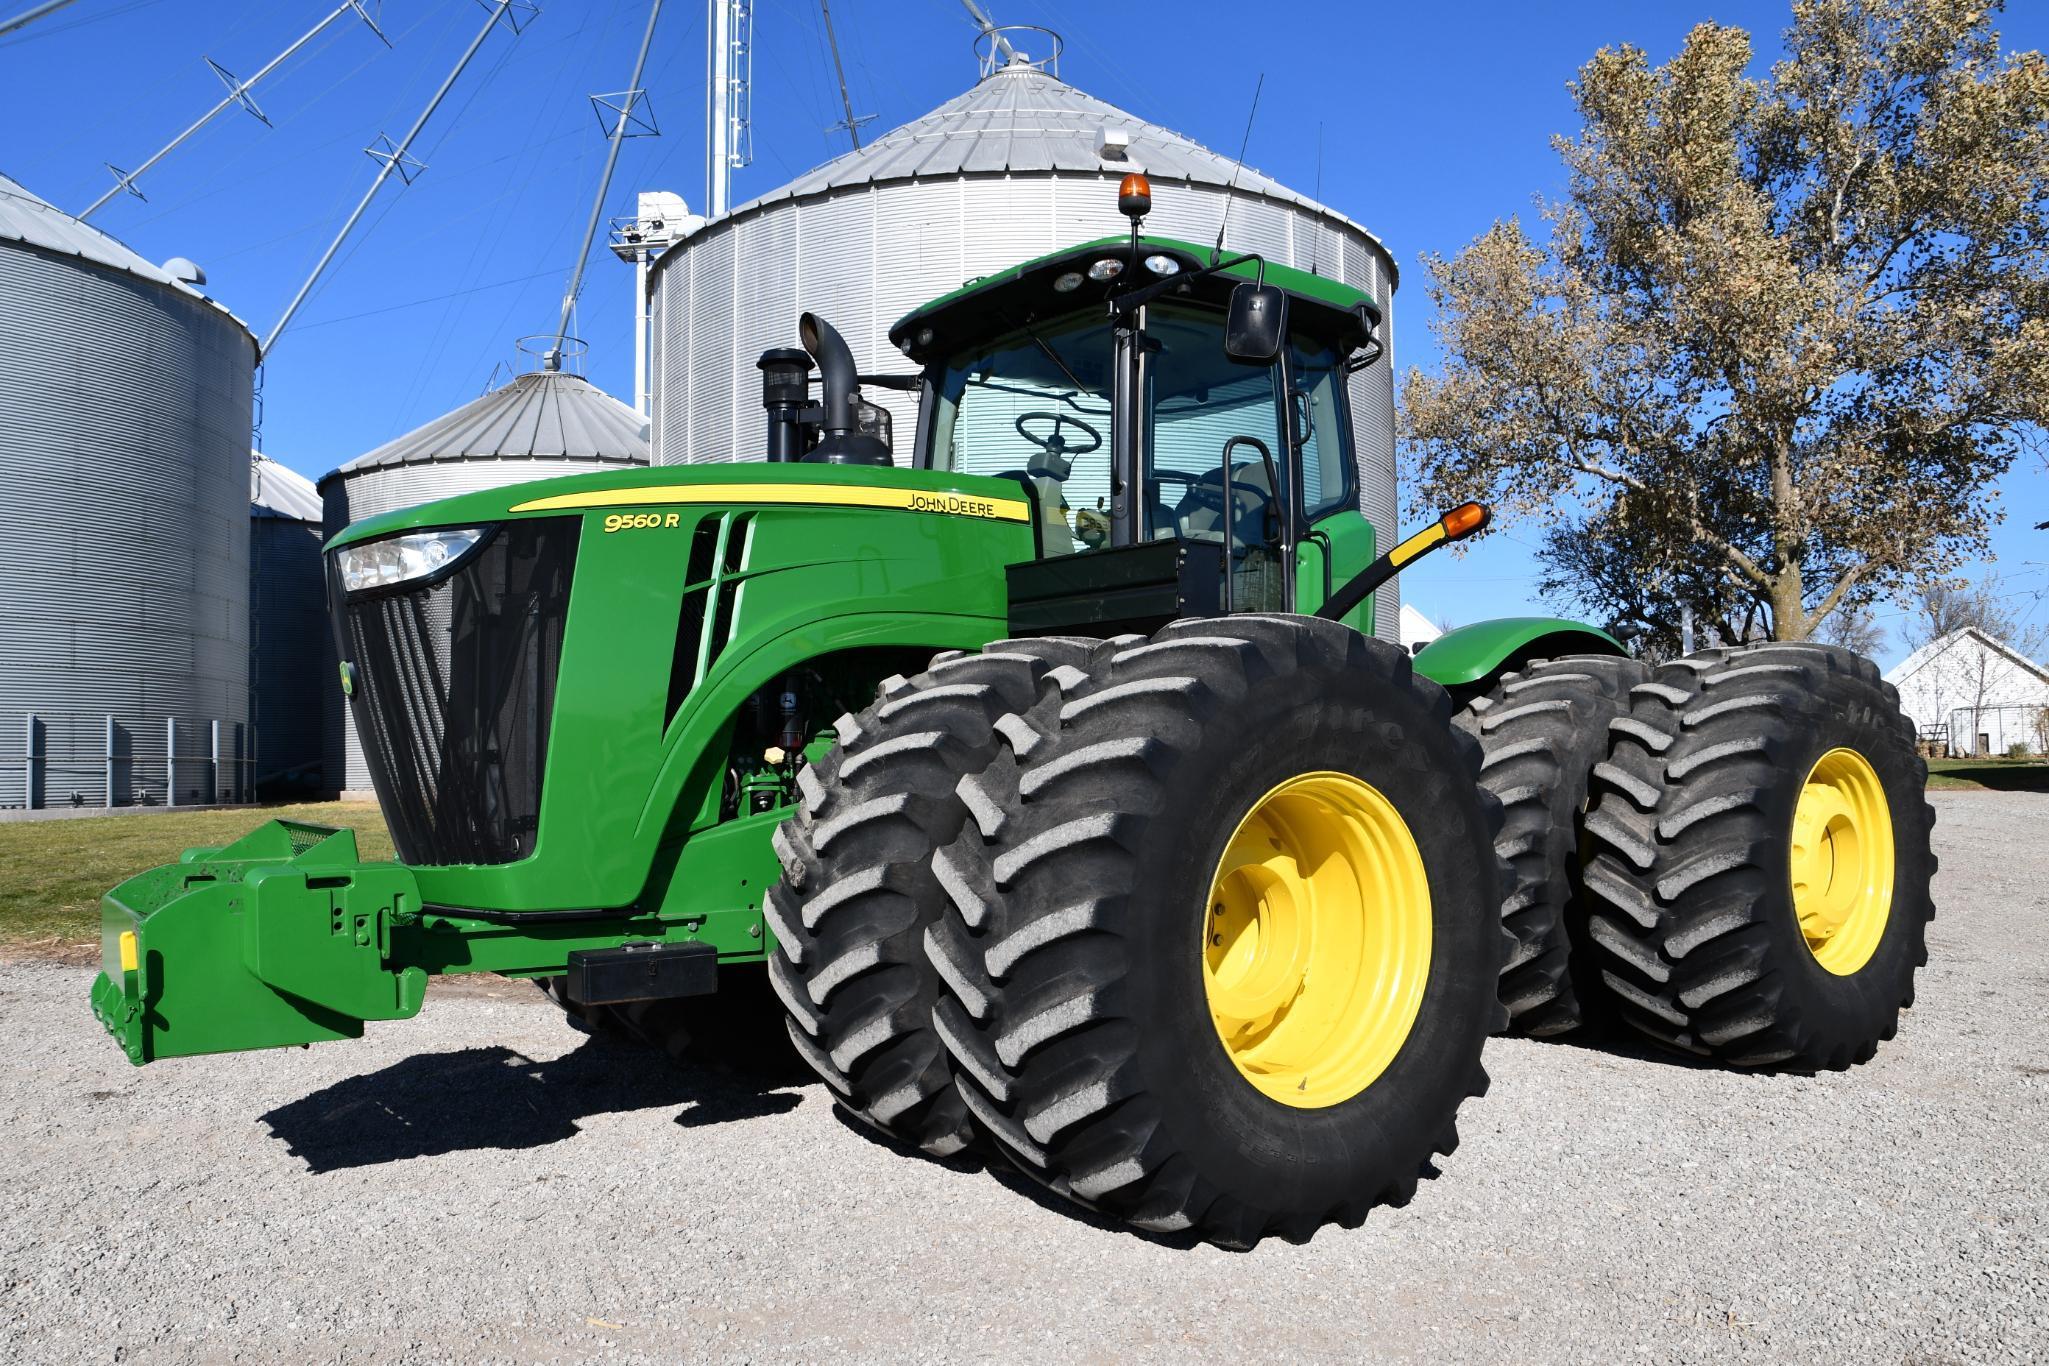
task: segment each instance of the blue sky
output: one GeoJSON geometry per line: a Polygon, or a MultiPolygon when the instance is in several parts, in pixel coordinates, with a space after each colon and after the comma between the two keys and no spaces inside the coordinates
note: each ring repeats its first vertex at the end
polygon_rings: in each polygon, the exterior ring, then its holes
{"type": "MultiPolygon", "coordinates": [[[[1396,364],[1434,364],[1418,254],[1454,251],[1493,222],[1563,188],[1549,136],[1575,127],[1565,82],[1598,46],[1630,40],[1663,61],[1693,23],[1709,18],[1750,28],[1768,62],[1789,12],[1787,3],[1329,4],[1266,7],[1198,1],[1116,12],[1078,0],[990,0],[998,22],[1046,24],[1066,36],[1065,80],[1221,150],[1236,150],[1256,76],[1268,73],[1247,162],[1344,210],[1385,239],[1404,268],[1396,364]]],[[[547,0],[523,36],[494,33],[416,149],[429,168],[409,189],[389,187],[269,363],[262,416],[266,450],[314,476],[481,393],[520,335],[551,329],[605,148],[586,96],[623,88],[646,15],[645,0],[547,0]]],[[[388,0],[381,11],[390,51],[353,20],[338,23],[255,92],[273,127],[231,110],[148,176],[148,203],[122,197],[93,219],[153,260],[185,254],[208,269],[211,291],[265,334],[375,171],[362,149],[381,132],[400,136],[483,19],[477,0],[388,0]]],[[[102,161],[134,167],[222,93],[203,56],[247,76],[327,12],[329,0],[84,0],[0,43],[0,168],[66,209],[81,210],[110,183],[102,161]]],[[[972,82],[971,28],[955,0],[838,0],[832,5],[855,107],[876,133],[928,111],[972,82]]],[[[846,148],[817,6],[807,0],[755,0],[754,165],[735,174],[735,203],[767,190],[846,148]]],[[[607,213],[628,212],[637,189],[672,189],[703,205],[704,4],[670,0],[645,79],[663,136],[627,143],[607,213]]],[[[1435,618],[1464,621],[1536,606],[1528,537],[1509,527],[1460,561],[1443,555],[1405,576],[1405,596],[1435,618]]],[[[2049,621],[2049,533],[2049,476],[2033,461],[2007,476],[1996,566],[2017,609],[2049,621]]],[[[622,397],[631,388],[630,271],[599,247],[575,329],[592,342],[591,378],[622,397]]],[[[2002,21],[2009,48],[2049,47],[2049,6],[2028,0],[2002,21]]]]}

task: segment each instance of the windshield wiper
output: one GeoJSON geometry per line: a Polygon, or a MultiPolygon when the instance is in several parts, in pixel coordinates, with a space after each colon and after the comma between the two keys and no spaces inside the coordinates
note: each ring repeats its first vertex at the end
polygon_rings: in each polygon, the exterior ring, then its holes
{"type": "MultiPolygon", "coordinates": [[[[1077,401],[1076,391],[1061,393],[1051,393],[1045,390],[1002,381],[970,376],[966,382],[974,387],[1012,394],[1040,400],[1050,400],[1068,407],[1077,412],[1093,416],[1108,415],[1110,409],[1106,402],[1101,408],[1091,408],[1077,401]]],[[[1091,391],[1087,391],[1092,397],[1101,398],[1091,391]]]]}
{"type": "Polygon", "coordinates": [[[1076,375],[1065,360],[1034,332],[1029,325],[1006,317],[1009,322],[1020,331],[1056,366],[1077,392],[1084,392],[1100,397],[1095,390],[1076,375]]]}

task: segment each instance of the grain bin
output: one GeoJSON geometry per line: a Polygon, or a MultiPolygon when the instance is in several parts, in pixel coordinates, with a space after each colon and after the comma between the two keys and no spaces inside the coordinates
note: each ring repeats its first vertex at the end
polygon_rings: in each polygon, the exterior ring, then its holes
{"type": "Polygon", "coordinates": [[[205,277],[187,261],[160,266],[0,176],[0,546],[0,806],[104,806],[241,800],[247,797],[249,561],[248,481],[255,340],[246,327],[200,291],[205,277]]]}
{"type": "Polygon", "coordinates": [[[263,798],[313,793],[323,789],[322,706],[332,676],[324,666],[328,645],[322,559],[322,505],[312,480],[257,452],[250,465],[251,682],[255,728],[255,783],[263,798]]]}
{"type": "MultiPolygon", "coordinates": [[[[763,458],[765,431],[756,361],[766,348],[793,345],[799,311],[816,311],[841,329],[862,372],[901,370],[905,364],[886,340],[888,326],[911,309],[976,277],[1060,247],[1129,231],[1115,204],[1121,177],[1143,170],[1155,188],[1147,232],[1203,243],[1213,242],[1229,205],[1227,244],[1368,290],[1389,312],[1381,336],[1391,342],[1396,265],[1380,241],[1349,218],[1186,138],[1062,83],[1049,64],[1017,60],[991,70],[973,88],[938,108],[695,230],[656,259],[650,285],[653,338],[652,454],[657,464],[763,458]]],[[[1391,343],[1388,357],[1350,380],[1362,506],[1385,546],[1396,536],[1391,343]]],[[[915,399],[894,391],[871,391],[865,397],[892,410],[900,459],[908,453],[915,399]]],[[[1395,640],[1399,614],[1398,588],[1391,581],[1375,599],[1379,635],[1395,640]]]]}
{"type": "MultiPolygon", "coordinates": [[[[465,405],[340,467],[319,480],[326,536],[366,517],[461,493],[611,466],[648,464],[646,419],[581,377],[567,371],[545,368],[521,375],[465,405]]],[[[327,784],[351,794],[370,795],[370,777],[339,687],[324,688],[327,784]]],[[[336,668],[330,639],[324,676],[333,680],[336,668]]]]}

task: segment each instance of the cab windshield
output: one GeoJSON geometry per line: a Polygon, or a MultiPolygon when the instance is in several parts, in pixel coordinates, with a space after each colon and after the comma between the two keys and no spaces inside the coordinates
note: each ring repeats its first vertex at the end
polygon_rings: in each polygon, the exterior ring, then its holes
{"type": "MultiPolygon", "coordinates": [[[[1143,488],[1133,514],[1133,539],[1220,543],[1227,546],[1236,604],[1277,609],[1284,597],[1282,534],[1291,500],[1312,519],[1355,498],[1339,394],[1344,384],[1339,359],[1329,347],[1297,335],[1286,366],[1238,363],[1224,352],[1222,310],[1181,300],[1162,300],[1145,308],[1136,373],[1143,412],[1140,459],[1143,488]],[[1291,451],[1287,404],[1294,407],[1296,449],[1291,451]],[[1298,492],[1289,483],[1298,469],[1306,486],[1298,492]]],[[[955,357],[938,373],[929,446],[934,468],[1015,479],[1029,489],[1037,516],[1040,557],[1067,555],[1111,545],[1113,378],[1117,361],[1113,328],[1101,314],[1092,311],[1013,330],[955,357]]]]}
{"type": "Polygon", "coordinates": [[[1111,397],[1114,347],[1111,329],[1099,315],[1085,315],[1035,328],[1023,328],[955,359],[946,367],[937,390],[931,449],[934,467],[957,472],[1015,478],[1030,486],[1038,511],[1041,555],[1061,555],[1108,543],[1111,472],[1111,397]]]}

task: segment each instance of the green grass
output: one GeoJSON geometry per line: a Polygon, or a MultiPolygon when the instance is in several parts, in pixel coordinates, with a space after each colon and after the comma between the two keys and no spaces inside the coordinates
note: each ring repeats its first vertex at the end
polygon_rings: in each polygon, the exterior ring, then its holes
{"type": "Polygon", "coordinates": [[[36,956],[78,959],[98,950],[98,898],[110,887],[150,867],[175,861],[185,847],[226,845],[268,819],[279,818],[355,828],[365,859],[389,859],[393,849],[375,803],[334,803],[0,823],[0,950],[26,951],[36,956]]]}
{"type": "Polygon", "coordinates": [[[2017,760],[1982,758],[1930,759],[1928,786],[1930,790],[1981,790],[2049,792],[2049,764],[2038,760],[2017,760]]]}
{"type": "MultiPolygon", "coordinates": [[[[174,861],[186,847],[227,844],[271,817],[356,828],[364,857],[376,860],[393,856],[383,819],[373,802],[316,804],[9,823],[0,823],[0,950],[57,958],[84,959],[98,948],[98,897],[117,883],[147,868],[174,861]]],[[[2049,792],[2049,763],[1998,759],[1931,759],[1929,789],[2049,792]]]]}

